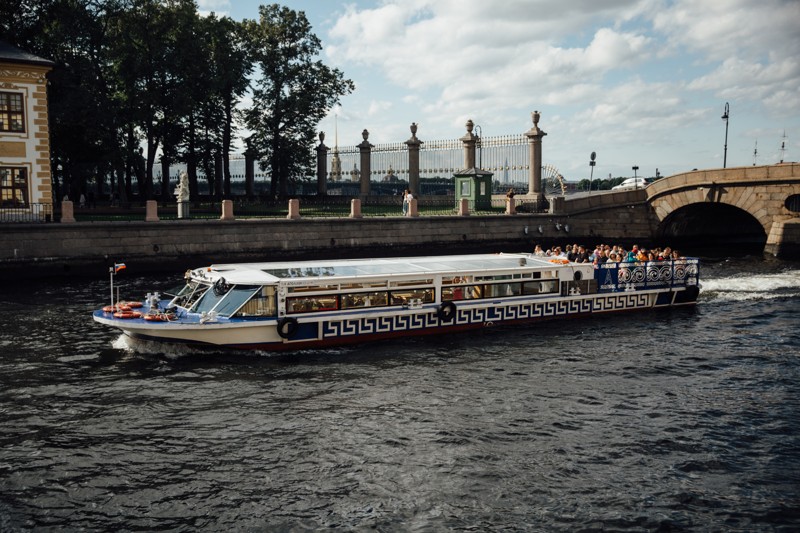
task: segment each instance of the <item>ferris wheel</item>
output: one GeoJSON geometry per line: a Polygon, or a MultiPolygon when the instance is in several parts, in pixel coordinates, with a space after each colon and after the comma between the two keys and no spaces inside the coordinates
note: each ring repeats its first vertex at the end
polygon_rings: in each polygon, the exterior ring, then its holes
{"type": "Polygon", "coordinates": [[[550,164],[542,166],[542,187],[543,191],[547,197],[554,196],[564,196],[566,192],[566,185],[563,177],[556,167],[550,164]]]}

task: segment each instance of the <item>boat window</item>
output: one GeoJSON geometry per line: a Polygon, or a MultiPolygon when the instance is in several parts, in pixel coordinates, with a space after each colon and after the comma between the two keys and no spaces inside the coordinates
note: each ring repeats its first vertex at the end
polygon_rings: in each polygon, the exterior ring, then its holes
{"type": "Polygon", "coordinates": [[[406,305],[411,303],[411,300],[420,300],[424,303],[429,303],[434,301],[434,290],[429,288],[430,289],[398,290],[390,292],[390,305],[406,305]]]}
{"type": "Polygon", "coordinates": [[[420,279],[418,280],[409,280],[391,281],[389,286],[396,287],[418,286],[423,285],[433,285],[433,279],[420,279]]]}
{"type": "Polygon", "coordinates": [[[175,296],[169,305],[177,305],[187,308],[191,308],[198,299],[205,293],[209,286],[194,281],[190,281],[182,287],[174,289],[175,296]]]}
{"type": "Polygon", "coordinates": [[[559,292],[558,287],[558,280],[544,280],[533,282],[528,282],[523,284],[523,294],[527,295],[546,294],[555,293],[559,292]]]}
{"type": "Polygon", "coordinates": [[[311,285],[307,286],[288,287],[288,293],[308,292],[325,291],[335,290],[339,287],[336,285],[311,285]]]}
{"type": "Polygon", "coordinates": [[[219,315],[225,316],[229,316],[233,314],[259,290],[260,286],[250,286],[236,285],[230,289],[223,299],[215,309],[219,315]]]}
{"type": "Polygon", "coordinates": [[[275,295],[276,289],[272,286],[266,286],[259,289],[248,302],[244,304],[235,315],[238,317],[248,317],[277,316],[275,301],[275,295]]]}
{"type": "Polygon", "coordinates": [[[367,292],[344,294],[341,297],[341,305],[342,309],[356,308],[361,307],[375,307],[388,305],[388,293],[384,291],[379,291],[375,292],[367,292]]]}
{"type": "Polygon", "coordinates": [[[218,294],[214,289],[207,289],[199,299],[197,300],[192,309],[195,312],[199,313],[211,311],[225,296],[228,293],[218,294]]]}
{"type": "Polygon", "coordinates": [[[387,284],[386,281],[377,281],[373,282],[351,283],[341,285],[342,290],[356,289],[369,288],[373,288],[386,287],[387,284]]]}
{"type": "Polygon", "coordinates": [[[334,310],[338,309],[338,297],[335,295],[325,296],[313,296],[295,297],[287,298],[286,303],[286,309],[287,313],[300,313],[322,311],[334,310]]]}

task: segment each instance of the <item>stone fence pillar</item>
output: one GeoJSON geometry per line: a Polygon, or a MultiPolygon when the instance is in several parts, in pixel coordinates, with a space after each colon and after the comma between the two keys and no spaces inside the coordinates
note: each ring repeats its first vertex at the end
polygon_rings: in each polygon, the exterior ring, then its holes
{"type": "Polygon", "coordinates": [[[412,123],[410,129],[412,136],[405,143],[408,147],[408,161],[409,183],[409,188],[412,194],[416,198],[420,193],[419,186],[420,172],[419,174],[420,154],[420,145],[424,143],[416,137],[417,127],[417,123],[412,123]]]}
{"type": "Polygon", "coordinates": [[[327,159],[328,147],[324,144],[325,132],[319,132],[319,136],[320,144],[316,147],[317,157],[317,194],[321,196],[327,195],[327,159]]]}
{"type": "Polygon", "coordinates": [[[350,218],[362,218],[361,205],[361,199],[351,199],[351,207],[350,218]]]}
{"type": "Polygon", "coordinates": [[[550,198],[550,203],[549,210],[551,214],[561,214],[566,212],[566,207],[565,198],[562,196],[558,196],[550,198]]]}
{"type": "Polygon", "coordinates": [[[505,214],[508,215],[516,215],[515,200],[514,198],[507,198],[506,201],[506,210],[505,214]]]}
{"type": "Polygon", "coordinates": [[[225,221],[231,221],[235,220],[233,209],[233,200],[222,200],[222,211],[221,215],[220,220],[225,221]]]}
{"type": "Polygon", "coordinates": [[[61,216],[60,223],[75,223],[76,221],[74,217],[74,206],[72,201],[66,200],[62,201],[61,208],[61,216]]]}
{"type": "Polygon", "coordinates": [[[462,198],[459,202],[459,210],[458,212],[459,216],[469,216],[470,212],[469,211],[469,199],[467,198],[462,198]]]}
{"type": "Polygon", "coordinates": [[[360,193],[362,197],[370,195],[371,162],[371,148],[374,146],[368,142],[369,131],[365,128],[362,132],[363,141],[358,146],[360,153],[360,162],[361,166],[360,171],[360,193]]]}
{"type": "Polygon", "coordinates": [[[412,217],[417,217],[419,216],[418,211],[418,200],[415,198],[413,198],[409,200],[409,209],[407,215],[407,216],[412,217]]]}
{"type": "Polygon", "coordinates": [[[529,188],[528,195],[533,199],[538,209],[544,198],[542,184],[542,138],[548,134],[538,127],[540,117],[540,113],[535,110],[532,114],[533,127],[525,134],[529,141],[529,188]]]}
{"type": "Polygon", "coordinates": [[[476,145],[479,137],[473,133],[474,125],[473,121],[469,119],[466,124],[467,133],[460,139],[463,143],[464,165],[463,169],[470,169],[475,168],[476,158],[476,145]]]}
{"type": "Polygon", "coordinates": [[[146,200],[146,209],[145,222],[155,222],[159,221],[158,212],[157,214],[158,208],[158,204],[156,200],[146,200]]]}
{"type": "Polygon", "coordinates": [[[288,212],[287,219],[301,219],[300,212],[300,204],[299,199],[290,199],[288,206],[288,212]]]}

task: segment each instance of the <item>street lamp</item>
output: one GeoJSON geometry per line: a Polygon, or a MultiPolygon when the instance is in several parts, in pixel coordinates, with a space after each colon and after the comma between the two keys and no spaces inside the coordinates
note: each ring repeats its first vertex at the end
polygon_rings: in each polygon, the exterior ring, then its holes
{"type": "Polygon", "coordinates": [[[596,160],[596,153],[593,151],[590,156],[590,180],[589,193],[590,195],[592,190],[593,170],[596,163],[595,158],[596,160]]]}
{"type": "Polygon", "coordinates": [[[482,129],[480,125],[476,124],[474,127],[477,132],[477,136],[478,160],[478,169],[482,168],[482,129]]]}
{"type": "Polygon", "coordinates": [[[723,168],[726,168],[727,151],[728,129],[729,118],[730,114],[729,109],[729,104],[727,101],[724,109],[724,113],[721,118],[725,121],[726,126],[725,127],[725,136],[724,153],[723,168]]]}
{"type": "Polygon", "coordinates": [[[634,178],[635,188],[638,189],[638,185],[637,172],[639,168],[637,165],[635,165],[631,168],[634,172],[634,178]]]}

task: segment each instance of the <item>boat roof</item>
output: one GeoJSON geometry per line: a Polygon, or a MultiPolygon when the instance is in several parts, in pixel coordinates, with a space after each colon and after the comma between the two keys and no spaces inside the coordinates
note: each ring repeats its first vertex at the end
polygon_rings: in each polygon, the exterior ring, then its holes
{"type": "Polygon", "coordinates": [[[277,262],[215,264],[203,270],[203,275],[212,279],[224,277],[228,283],[251,284],[267,284],[289,279],[315,281],[322,279],[329,281],[342,278],[383,278],[425,274],[454,274],[519,270],[522,266],[527,271],[545,268],[560,268],[564,266],[526,253],[504,253],[502,254],[481,254],[414,257],[358,259],[343,259],[277,262]]]}

